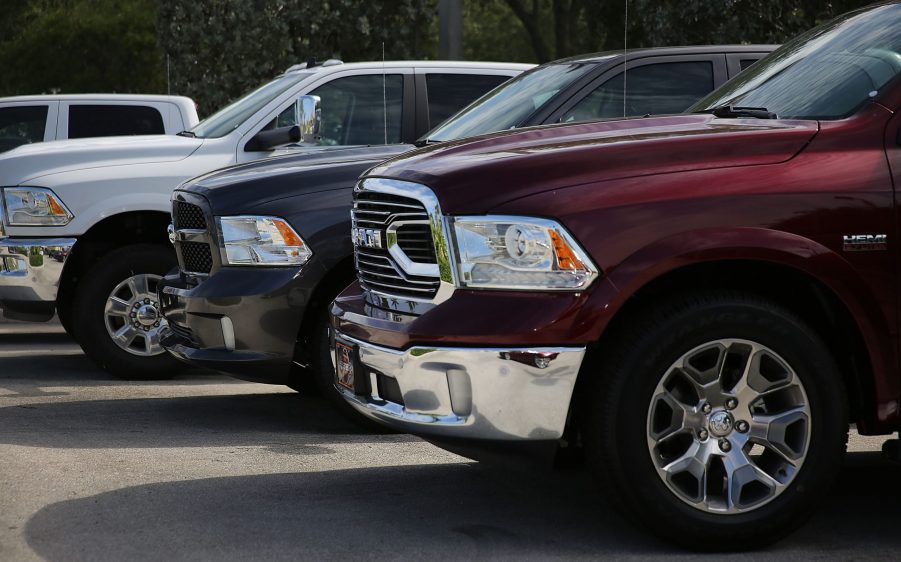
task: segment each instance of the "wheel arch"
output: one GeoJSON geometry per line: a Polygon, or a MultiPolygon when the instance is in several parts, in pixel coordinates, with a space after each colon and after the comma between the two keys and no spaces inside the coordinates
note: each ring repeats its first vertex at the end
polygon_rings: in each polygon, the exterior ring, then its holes
{"type": "Polygon", "coordinates": [[[810,325],[833,352],[849,392],[849,411],[863,433],[888,433],[897,428],[898,383],[890,377],[894,363],[891,333],[873,294],[859,289],[865,285],[858,272],[842,257],[814,241],[787,233],[761,229],[736,229],[749,232],[732,232],[726,236],[700,236],[696,233],[681,235],[636,252],[608,273],[608,280],[618,289],[607,320],[590,352],[590,358],[598,355],[607,341],[615,337],[620,326],[672,294],[719,289],[741,291],[766,298],[791,311],[810,325]],[[741,239],[742,245],[722,243],[741,239]]]}
{"type": "Polygon", "coordinates": [[[78,238],[67,259],[61,275],[57,301],[57,310],[64,328],[69,320],[76,286],[83,275],[100,257],[118,248],[132,244],[149,243],[168,244],[166,227],[171,221],[171,216],[167,213],[159,211],[128,211],[109,216],[91,226],[83,235],[78,238]]]}
{"type": "Polygon", "coordinates": [[[351,282],[356,278],[354,259],[352,255],[346,257],[338,262],[329,270],[324,275],[313,291],[297,336],[295,347],[295,360],[310,364],[312,357],[309,353],[315,351],[315,346],[311,345],[316,335],[317,321],[320,315],[326,311],[333,298],[338,294],[351,282]]]}

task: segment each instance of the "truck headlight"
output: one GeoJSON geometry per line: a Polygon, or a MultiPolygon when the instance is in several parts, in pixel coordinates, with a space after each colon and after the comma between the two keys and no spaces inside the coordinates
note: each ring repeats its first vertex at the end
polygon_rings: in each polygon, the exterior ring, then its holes
{"type": "Polygon", "coordinates": [[[527,217],[505,216],[486,216],[482,217],[458,217],[453,220],[460,285],[465,287],[528,290],[580,290],[586,288],[597,275],[597,270],[590,259],[562,226],[551,220],[527,217]]]}
{"type": "Polygon", "coordinates": [[[34,187],[6,187],[2,188],[4,203],[6,224],[10,226],[63,226],[69,223],[74,216],[65,206],[55,193],[50,189],[34,187]]]}
{"type": "Polygon", "coordinates": [[[311,258],[312,252],[303,240],[285,220],[276,217],[256,216],[217,217],[222,243],[222,260],[225,265],[290,266],[302,265],[311,258]]]}

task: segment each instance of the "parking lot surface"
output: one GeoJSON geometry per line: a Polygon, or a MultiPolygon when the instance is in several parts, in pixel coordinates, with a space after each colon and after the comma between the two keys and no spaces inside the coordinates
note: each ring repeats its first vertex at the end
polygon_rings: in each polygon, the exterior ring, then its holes
{"type": "MultiPolygon", "coordinates": [[[[369,434],[342,420],[322,399],[302,396],[284,387],[245,383],[212,373],[188,372],[170,381],[125,382],[112,379],[92,366],[73,342],[52,325],[35,328],[0,322],[0,560],[139,560],[424,559],[564,559],[585,558],[648,559],[697,558],[660,542],[622,520],[595,495],[584,493],[591,480],[579,468],[548,474],[521,473],[474,463],[409,436],[369,434]]],[[[841,480],[823,509],[794,536],[764,551],[742,555],[737,559],[896,559],[901,542],[901,465],[884,461],[878,452],[883,440],[852,436],[851,450],[841,480]]]]}

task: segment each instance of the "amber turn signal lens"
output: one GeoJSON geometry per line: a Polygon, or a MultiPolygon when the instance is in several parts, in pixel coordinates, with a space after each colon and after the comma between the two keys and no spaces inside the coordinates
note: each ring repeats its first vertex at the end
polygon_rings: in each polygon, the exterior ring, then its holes
{"type": "Polygon", "coordinates": [[[273,223],[282,237],[286,246],[304,246],[303,242],[290,226],[286,224],[283,220],[272,220],[273,223]]]}
{"type": "Polygon", "coordinates": [[[582,270],[586,269],[585,265],[579,259],[573,250],[557,232],[553,230],[549,230],[549,232],[559,268],[566,270],[582,270]]]}

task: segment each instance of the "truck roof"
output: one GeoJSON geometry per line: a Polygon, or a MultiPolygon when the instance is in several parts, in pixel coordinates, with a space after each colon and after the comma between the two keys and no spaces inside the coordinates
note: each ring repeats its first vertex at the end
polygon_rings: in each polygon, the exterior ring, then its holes
{"type": "Polygon", "coordinates": [[[608,60],[618,57],[625,57],[634,58],[652,55],[684,55],[718,53],[728,54],[770,52],[776,49],[780,45],[768,44],[752,44],[750,45],[707,45],[663,47],[608,51],[578,55],[554,61],[551,63],[574,62],[599,62],[608,60]]]}
{"type": "Polygon", "coordinates": [[[527,70],[535,66],[534,64],[500,62],[419,60],[421,61],[371,61],[348,63],[325,61],[330,64],[319,64],[310,67],[306,64],[295,65],[289,68],[285,73],[300,72],[314,72],[369,69],[380,69],[413,68],[422,67],[455,69],[453,68],[508,69],[527,70]]]}
{"type": "Polygon", "coordinates": [[[194,103],[192,99],[184,96],[151,94],[127,94],[105,93],[92,93],[90,94],[54,94],[28,95],[4,97],[0,97],[0,102],[57,101],[148,101],[153,102],[194,103]]]}

